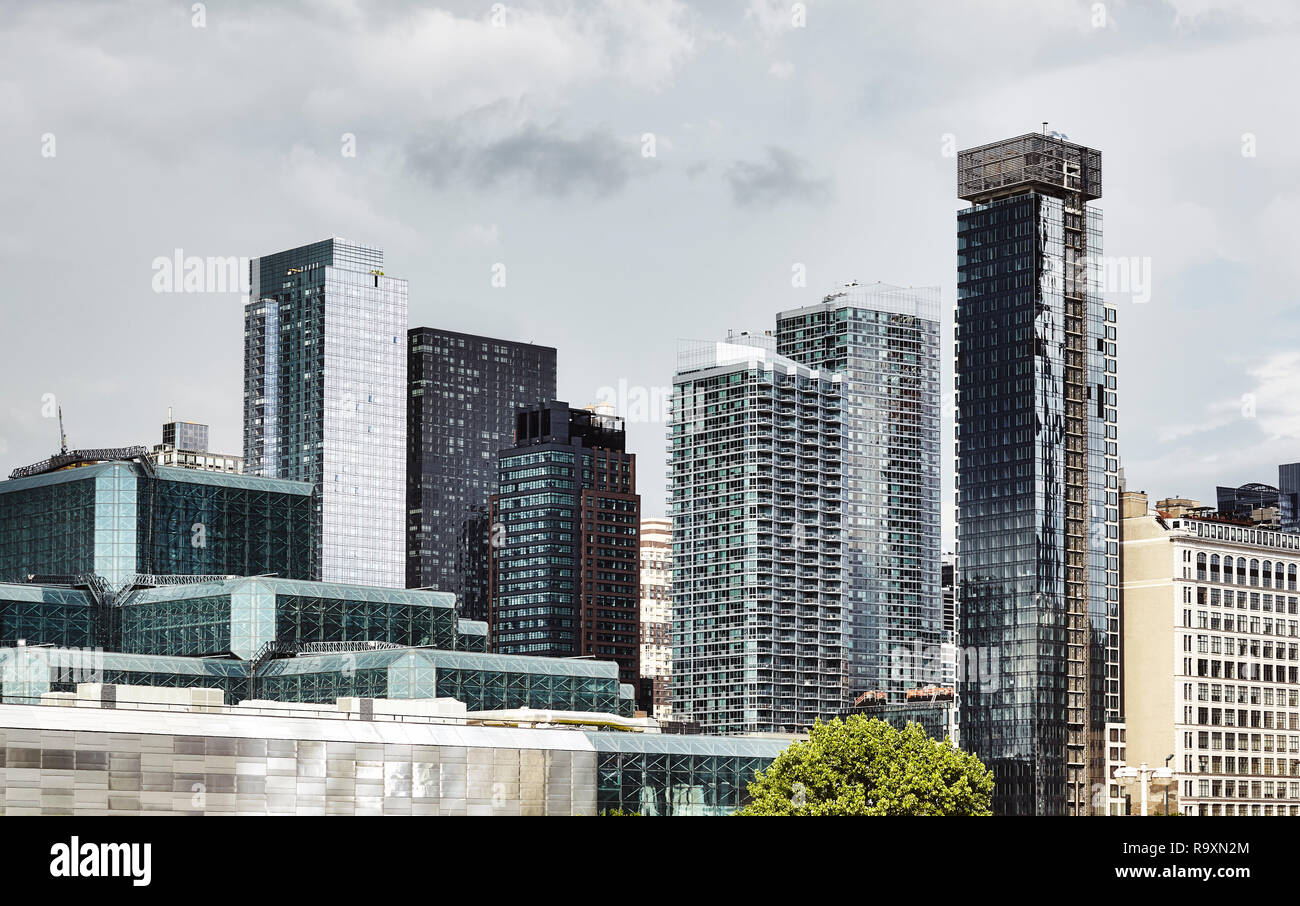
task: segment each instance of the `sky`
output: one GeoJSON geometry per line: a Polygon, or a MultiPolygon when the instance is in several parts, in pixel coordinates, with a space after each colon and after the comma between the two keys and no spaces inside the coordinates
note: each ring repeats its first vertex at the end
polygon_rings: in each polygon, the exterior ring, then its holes
{"type": "MultiPolygon", "coordinates": [[[[409,280],[410,323],[556,346],[560,398],[582,406],[621,386],[620,401],[653,400],[671,385],[677,340],[772,328],[776,311],[813,303],[845,281],[940,286],[943,301],[945,549],[952,548],[951,312],[956,282],[956,150],[1047,127],[1103,152],[1104,248],[1118,317],[1120,450],[1130,489],[1213,500],[1214,485],[1276,480],[1276,464],[1300,460],[1300,119],[1295,116],[1300,5],[1282,0],[811,2],[628,0],[540,3],[253,2],[0,3],[0,471],[55,453],[60,440],[50,401],[62,406],[70,447],[157,443],[166,413],[210,424],[213,450],[242,451],[242,300],[237,287],[167,285],[157,259],[253,257],[337,235],[385,248],[387,273],[409,280]]],[[[629,429],[646,516],[665,513],[663,407],[639,406],[629,429]]]]}

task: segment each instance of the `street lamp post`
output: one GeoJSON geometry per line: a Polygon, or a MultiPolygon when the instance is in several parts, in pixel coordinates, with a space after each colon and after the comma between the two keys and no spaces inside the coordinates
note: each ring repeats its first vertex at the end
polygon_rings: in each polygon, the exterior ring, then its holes
{"type": "Polygon", "coordinates": [[[1115,771],[1115,779],[1122,786],[1127,787],[1137,784],[1140,789],[1140,816],[1148,816],[1148,795],[1151,787],[1164,788],[1166,795],[1166,814],[1168,814],[1168,790],[1174,781],[1174,776],[1169,767],[1151,768],[1144,762],[1136,768],[1121,764],[1115,771]]]}
{"type": "MultiPolygon", "coordinates": [[[[1170,782],[1164,783],[1165,800],[1164,815],[1169,816],[1169,790],[1173,785],[1171,773],[1170,782]]],[[[1176,756],[1172,753],[1165,758],[1165,767],[1168,771],[1170,761],[1176,756]]]]}

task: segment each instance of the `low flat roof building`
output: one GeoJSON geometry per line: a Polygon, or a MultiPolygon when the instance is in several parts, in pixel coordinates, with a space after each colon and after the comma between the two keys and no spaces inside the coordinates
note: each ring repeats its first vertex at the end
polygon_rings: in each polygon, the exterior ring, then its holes
{"type": "Polygon", "coordinates": [[[455,697],[472,709],[533,708],[632,714],[636,690],[620,681],[617,663],[609,661],[486,654],[487,628],[482,622],[459,619],[451,593],[356,586],[261,577],[187,577],[196,580],[118,589],[68,585],[0,584],[0,700],[30,702],[45,692],[68,691],[77,680],[169,687],[214,686],[223,690],[229,704],[256,697],[293,702],[319,702],[347,696],[386,698],[455,697]]]}
{"type": "Polygon", "coordinates": [[[225,708],[197,689],[188,705],[176,697],[151,709],[137,701],[140,689],[86,684],[73,695],[46,695],[40,704],[0,705],[0,743],[15,755],[0,766],[0,814],[122,815],[127,814],[594,815],[614,809],[649,815],[722,815],[745,803],[747,782],[772,762],[791,739],[684,736],[597,730],[605,722],[594,717],[587,727],[536,726],[509,716],[477,715],[436,702],[408,708],[364,699],[334,702],[312,709],[251,702],[246,706],[225,708]],[[20,772],[24,783],[10,782],[20,772]]]}

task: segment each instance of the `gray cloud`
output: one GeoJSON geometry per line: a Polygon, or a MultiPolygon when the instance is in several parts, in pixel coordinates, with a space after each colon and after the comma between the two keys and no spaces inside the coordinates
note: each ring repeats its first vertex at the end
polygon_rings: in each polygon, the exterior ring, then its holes
{"type": "MultiPolygon", "coordinates": [[[[742,2],[686,4],[673,0],[507,1],[504,28],[481,0],[207,4],[207,27],[192,28],[189,2],[4,4],[0,6],[0,209],[22,213],[0,223],[1,341],[0,472],[50,455],[59,429],[40,414],[44,394],[57,393],[75,446],[154,441],[167,410],[211,423],[214,448],[241,449],[242,317],[237,295],[154,294],[149,287],[156,255],[255,255],[338,234],[384,246],[388,272],[410,280],[411,322],[558,346],[561,397],[585,404],[598,386],[659,387],[671,381],[676,338],[771,326],[774,311],[816,302],[827,287],[851,279],[942,285],[944,300],[956,299],[954,161],[943,152],[1038,128],[1042,119],[1106,154],[1105,253],[1151,260],[1155,291],[1150,303],[1121,306],[1120,444],[1132,486],[1212,498],[1214,485],[1260,480],[1297,455],[1295,438],[1270,440],[1270,398],[1261,395],[1258,418],[1162,443],[1161,428],[1216,419],[1207,402],[1259,391],[1249,365],[1295,348],[1300,335],[1295,178],[1300,165],[1300,122],[1264,86],[1292,84],[1299,15],[1287,0],[1180,0],[1109,4],[1108,27],[1097,29],[1091,0],[940,0],[935,4],[813,3],[805,28],[791,28],[790,3],[765,0],[770,34],[742,2]],[[1192,350],[1197,367],[1172,367],[1154,348],[1192,350]],[[162,354],[180,339],[204,352],[177,363],[162,354]],[[641,157],[640,135],[657,134],[658,157],[641,157]],[[41,156],[43,134],[57,133],[58,157],[41,156]],[[1243,132],[1258,136],[1258,157],[1242,156],[1243,132]],[[793,263],[807,265],[808,287],[791,286],[793,263]],[[490,282],[495,263],[509,264],[508,287],[490,282]],[[1221,315],[1236,319],[1238,331],[1206,331],[1221,315]],[[774,59],[794,66],[784,80],[768,75],[774,59]],[[356,135],[356,157],[340,154],[342,134],[356,135]]],[[[664,425],[645,422],[628,426],[646,512],[665,513],[664,425]]],[[[946,533],[952,540],[951,423],[943,437],[946,533]]]]}
{"type": "Polygon", "coordinates": [[[444,131],[415,144],[408,153],[407,162],[413,173],[439,187],[462,182],[479,189],[494,188],[513,183],[522,185],[539,194],[559,198],[577,194],[601,196],[616,192],[626,184],[631,172],[630,162],[636,151],[629,145],[621,144],[610,132],[594,130],[576,137],[565,136],[557,127],[528,123],[512,134],[487,140],[469,139],[444,131]]]}
{"type": "Polygon", "coordinates": [[[830,180],[809,178],[805,174],[808,168],[805,161],[786,149],[770,145],[766,150],[766,159],[759,162],[737,161],[728,169],[727,176],[735,203],[742,206],[770,206],[786,201],[815,202],[828,197],[830,180]]]}

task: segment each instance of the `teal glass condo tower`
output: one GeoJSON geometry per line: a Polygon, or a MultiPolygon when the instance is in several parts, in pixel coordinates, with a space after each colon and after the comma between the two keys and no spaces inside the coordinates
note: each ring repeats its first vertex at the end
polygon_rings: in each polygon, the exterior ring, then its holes
{"type": "Polygon", "coordinates": [[[895,705],[907,704],[907,691],[942,683],[943,611],[941,590],[939,288],[854,283],[828,294],[821,303],[779,313],[777,321],[777,352],[808,367],[840,374],[843,399],[842,476],[844,621],[848,693],[855,702],[865,695],[895,705]]]}
{"type": "Polygon", "coordinates": [[[719,733],[798,732],[848,709],[844,634],[843,388],[840,374],[804,366],[776,353],[774,337],[740,334],[721,342],[683,341],[679,347],[670,438],[670,500],[673,529],[673,717],[719,733]]]}

